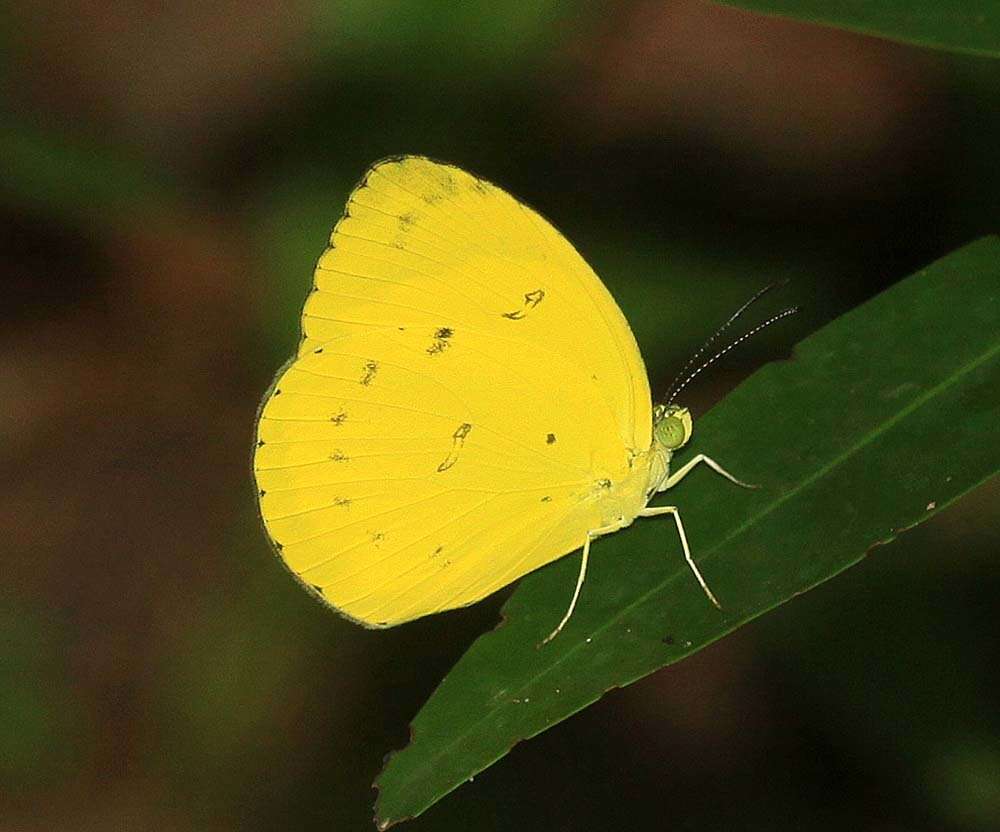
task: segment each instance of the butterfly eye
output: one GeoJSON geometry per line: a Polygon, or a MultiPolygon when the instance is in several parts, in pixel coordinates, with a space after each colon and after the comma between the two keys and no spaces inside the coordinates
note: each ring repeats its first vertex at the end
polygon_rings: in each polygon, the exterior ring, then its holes
{"type": "Polygon", "coordinates": [[[692,428],[691,419],[687,410],[671,408],[665,412],[663,417],[656,422],[654,430],[656,438],[667,450],[676,450],[685,445],[691,436],[692,428]]]}

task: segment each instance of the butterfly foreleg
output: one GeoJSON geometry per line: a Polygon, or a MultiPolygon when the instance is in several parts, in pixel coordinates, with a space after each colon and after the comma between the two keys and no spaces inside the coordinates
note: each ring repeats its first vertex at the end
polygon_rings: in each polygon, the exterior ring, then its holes
{"type": "Polygon", "coordinates": [[[682,480],[697,464],[704,463],[717,473],[739,486],[753,489],[759,486],[741,481],[725,469],[713,459],[703,454],[698,454],[674,473],[669,475],[657,489],[659,491],[664,491],[672,487],[682,480]]]}
{"type": "MultiPolygon", "coordinates": [[[[677,529],[687,563],[710,601],[721,610],[721,605],[705,581],[694,561],[690,550],[683,524],[680,517],[679,510],[674,506],[664,506],[662,507],[648,507],[639,512],[639,517],[651,517],[666,514],[672,515],[677,529]]],[[[685,472],[682,468],[679,473],[685,472]]]]}

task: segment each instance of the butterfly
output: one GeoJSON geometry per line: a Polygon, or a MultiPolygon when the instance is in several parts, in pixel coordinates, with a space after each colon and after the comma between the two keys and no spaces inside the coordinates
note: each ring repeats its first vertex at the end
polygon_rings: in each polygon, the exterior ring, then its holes
{"type": "MultiPolygon", "coordinates": [[[[593,539],[626,527],[639,517],[672,516],[687,563],[711,602],[719,604],[694,562],[677,506],[647,506],[653,495],[671,488],[702,463],[737,485],[748,486],[702,453],[671,473],[671,458],[692,436],[692,417],[672,400],[653,406],[644,364],[629,324],[602,282],[565,238],[541,216],[496,186],[451,165],[406,155],[377,162],[355,188],[321,258],[302,315],[298,354],[279,372],[259,411],[253,465],[263,526],[285,564],[317,596],[352,621],[379,629],[476,602],[530,572],[582,547],[581,567],[569,607],[548,641],[567,624],[580,594],[593,539]]],[[[738,342],[688,373],[689,379],[738,342]]]]}

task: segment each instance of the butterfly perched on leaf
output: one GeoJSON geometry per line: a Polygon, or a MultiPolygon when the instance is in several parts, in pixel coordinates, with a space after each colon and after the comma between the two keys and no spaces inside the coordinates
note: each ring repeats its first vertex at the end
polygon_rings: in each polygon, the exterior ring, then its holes
{"type": "Polygon", "coordinates": [[[738,483],[714,461],[699,455],[671,476],[669,457],[691,437],[691,414],[674,404],[652,405],[645,367],[628,323],[604,285],[568,241],[543,218],[496,186],[455,167],[408,155],[374,164],[353,192],[316,267],[314,285],[302,312],[302,339],[296,356],[280,371],[260,409],[254,467],[263,524],[286,565],[308,587],[343,615],[368,627],[387,627],[475,602],[558,557],[585,547],[573,604],[583,581],[590,541],[652,514],[672,514],[689,564],[714,602],[692,558],[676,507],[647,508],[648,500],[702,462],[738,483]]]}

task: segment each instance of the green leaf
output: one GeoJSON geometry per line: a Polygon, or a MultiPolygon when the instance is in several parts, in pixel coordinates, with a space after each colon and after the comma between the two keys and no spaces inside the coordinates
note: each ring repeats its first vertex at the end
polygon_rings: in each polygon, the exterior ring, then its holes
{"type": "MultiPolygon", "coordinates": [[[[1000,242],[991,236],[950,255],[833,322],[798,345],[793,360],[764,366],[696,424],[693,445],[677,463],[697,452],[709,453],[738,476],[761,485],[754,491],[738,488],[702,466],[666,495],[681,508],[695,558],[724,606],[722,613],[708,603],[685,564],[670,518],[645,519],[594,544],[589,575],[573,619],[551,644],[537,647],[565,610],[579,566],[578,556],[567,557],[525,578],[504,608],[505,624],[476,640],[413,721],[411,745],[393,755],[378,781],[377,819],[382,826],[416,815],[525,740],[587,706],[613,687],[623,686],[695,652],[756,617],[841,572],[996,473],[1000,463],[1000,242]]],[[[905,547],[896,545],[893,556],[905,557],[905,547]]]]}
{"type": "Polygon", "coordinates": [[[515,76],[544,56],[554,40],[570,32],[576,36],[589,20],[600,19],[591,4],[570,0],[536,0],[530,3],[500,4],[439,3],[434,0],[384,0],[375,4],[367,0],[343,0],[335,4],[318,4],[312,9],[313,45],[336,59],[362,61],[367,75],[394,75],[454,84],[473,77],[479,84],[484,79],[515,76]]]}
{"type": "Polygon", "coordinates": [[[85,225],[101,227],[120,222],[132,224],[168,213],[179,213],[187,195],[180,184],[152,169],[148,163],[121,150],[110,149],[97,138],[34,128],[22,123],[6,122],[0,132],[0,158],[5,159],[5,176],[0,182],[0,202],[34,205],[45,211],[85,225]]]}
{"type": "Polygon", "coordinates": [[[852,0],[718,0],[724,4],[762,13],[782,16],[804,21],[838,27],[902,42],[946,50],[1000,57],[1000,6],[993,0],[852,0]]]}

